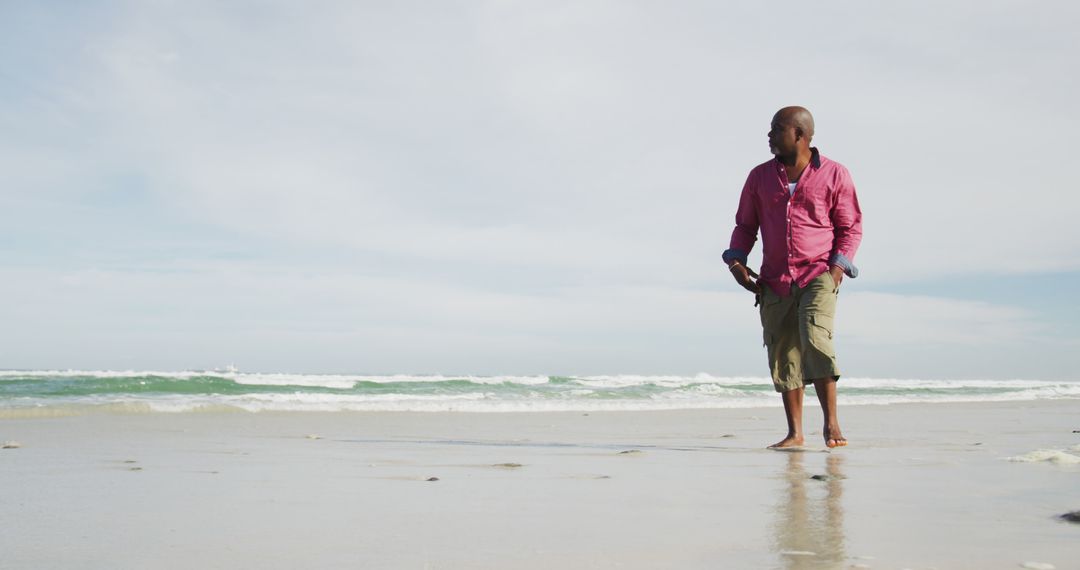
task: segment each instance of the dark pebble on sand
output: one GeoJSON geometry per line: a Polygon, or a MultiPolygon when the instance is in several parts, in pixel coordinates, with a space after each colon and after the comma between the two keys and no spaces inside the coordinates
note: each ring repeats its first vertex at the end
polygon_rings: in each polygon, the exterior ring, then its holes
{"type": "Polygon", "coordinates": [[[1059,516],[1060,519],[1070,522],[1075,523],[1080,523],[1080,510],[1066,513],[1059,516]]]}

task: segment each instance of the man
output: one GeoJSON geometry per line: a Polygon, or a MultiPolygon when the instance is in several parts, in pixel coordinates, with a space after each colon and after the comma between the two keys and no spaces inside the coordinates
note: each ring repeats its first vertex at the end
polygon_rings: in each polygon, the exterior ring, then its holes
{"type": "Polygon", "coordinates": [[[752,169],[742,191],[729,247],[722,256],[738,284],[757,296],[773,385],[782,396],[788,427],[787,437],[769,447],[778,448],[803,446],[802,414],[805,383],[813,383],[824,415],[823,437],[828,448],[848,445],[840,430],[836,407],[836,383],[840,376],[833,347],[833,322],[838,292],[844,275],[854,278],[859,273],[852,263],[862,235],[861,213],[852,179],[845,167],[823,156],[810,144],[815,131],[811,112],[801,107],[785,107],[774,115],[768,135],[770,149],[775,158],[752,169]],[[759,275],[747,267],[747,256],[755,242],[760,228],[763,245],[763,261],[759,275]]]}

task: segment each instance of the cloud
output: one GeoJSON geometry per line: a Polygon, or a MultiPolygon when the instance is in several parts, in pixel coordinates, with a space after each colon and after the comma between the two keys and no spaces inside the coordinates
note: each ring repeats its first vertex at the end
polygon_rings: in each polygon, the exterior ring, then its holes
{"type": "Polygon", "coordinates": [[[271,370],[456,372],[490,373],[524,369],[539,373],[572,373],[643,370],[657,373],[673,369],[691,373],[708,366],[717,347],[736,339],[760,338],[748,297],[740,294],[638,287],[578,287],[531,293],[509,293],[405,278],[299,272],[292,268],[221,263],[198,266],[163,265],[151,270],[84,270],[60,273],[44,269],[0,270],[0,296],[22,300],[0,311],[4,321],[21,323],[0,335],[6,365],[18,367],[148,367],[163,361],[180,368],[217,366],[231,361],[250,369],[271,370]]]}
{"type": "Polygon", "coordinates": [[[934,378],[1072,378],[1065,355],[1070,354],[1080,338],[1073,326],[1053,320],[1053,316],[1012,305],[972,301],[957,297],[854,292],[842,292],[838,311],[836,341],[841,368],[847,376],[934,378]]]}
{"type": "MultiPolygon", "coordinates": [[[[1039,331],[1039,318],[1008,307],[888,294],[899,283],[946,277],[962,282],[997,274],[1080,270],[1080,227],[1070,219],[1080,200],[1071,189],[1064,137],[1078,119],[1059,110],[1080,87],[1076,74],[1063,74],[1077,48],[1074,4],[950,3],[928,19],[922,6],[822,5],[801,21],[812,34],[788,34],[776,28],[777,5],[732,7],[713,4],[448,2],[437,5],[322,3],[317,9],[285,2],[250,7],[194,2],[90,4],[75,19],[59,8],[10,4],[0,9],[5,48],[0,55],[0,205],[4,205],[0,249],[11,263],[46,271],[32,279],[78,278],[87,285],[50,292],[71,303],[49,315],[79,314],[118,335],[146,329],[174,337],[189,355],[218,354],[215,342],[260,358],[252,338],[276,347],[302,346],[308,353],[287,362],[364,364],[347,356],[353,342],[375,354],[398,354],[384,366],[469,365],[466,356],[499,365],[607,367],[620,360],[654,370],[732,362],[730,349],[706,349],[710,342],[755,349],[754,320],[720,263],[745,173],[764,159],[767,119],[777,107],[799,101],[816,112],[821,150],[851,167],[866,217],[865,240],[857,260],[864,274],[845,298],[852,342],[881,346],[1005,344],[1039,331]],[[219,328],[205,344],[180,337],[198,330],[192,314],[219,328]],[[215,265],[224,253],[240,258],[232,267],[215,265]],[[409,343],[430,356],[409,360],[409,343]],[[157,271],[177,259],[168,279],[157,271]]],[[[67,320],[61,338],[76,352],[93,330],[67,320]]],[[[101,345],[102,363],[115,350],[101,345]]]]}
{"type": "Polygon", "coordinates": [[[843,296],[838,325],[852,344],[888,346],[1000,347],[1034,342],[1041,336],[1046,336],[1037,316],[1029,311],[1015,307],[960,299],[864,292],[856,292],[843,296]]]}
{"type": "MultiPolygon", "coordinates": [[[[276,4],[256,26],[233,26],[244,14],[212,5],[137,5],[120,14],[114,33],[88,41],[92,72],[78,88],[84,111],[106,115],[107,165],[122,153],[145,169],[151,186],[192,217],[254,233],[432,259],[465,258],[502,263],[512,256],[547,266],[622,265],[621,251],[684,251],[681,268],[714,262],[717,245],[726,241],[737,192],[747,169],[765,157],[762,130],[774,103],[761,104],[762,87],[776,78],[781,47],[738,21],[763,23],[768,10],[723,14],[693,3],[683,12],[602,3],[535,8],[502,4],[444,7],[422,17],[408,8],[358,9],[347,4],[314,13],[276,4]]],[[[1014,38],[1046,33],[1046,22],[996,5],[973,16],[965,9],[937,14],[957,26],[915,26],[920,35],[894,23],[870,34],[861,26],[835,20],[842,10],[819,17],[826,32],[805,48],[808,66],[822,71],[799,79],[818,114],[825,152],[853,167],[868,220],[864,256],[870,272],[892,281],[947,274],[1080,269],[1077,227],[1065,218],[1080,202],[1069,189],[1068,172],[1045,166],[1066,160],[1063,147],[1050,144],[1061,115],[1027,89],[1044,82],[1058,93],[1076,90],[1051,64],[1077,40],[1005,41],[980,33],[993,28],[1014,38]],[[995,167],[976,174],[975,166],[998,154],[995,167]],[[1037,188],[1040,199],[1032,200],[1025,188],[1037,188]]],[[[857,22],[923,20],[917,9],[875,13],[861,8],[843,16],[857,22]]]]}
{"type": "MultiPolygon", "coordinates": [[[[233,362],[246,369],[269,371],[591,374],[606,373],[692,373],[707,371],[738,375],[764,375],[765,361],[757,315],[749,295],[739,292],[593,284],[526,293],[393,276],[327,274],[290,267],[223,262],[194,266],[166,263],[149,270],[84,270],[60,273],[42,269],[0,270],[0,297],[21,300],[4,306],[0,318],[18,325],[0,333],[1,358],[10,367],[151,368],[208,368],[233,362]]],[[[1035,314],[1015,307],[936,297],[853,292],[842,291],[837,323],[838,352],[843,368],[857,375],[1032,376],[1059,367],[1060,354],[1076,343],[1075,337],[1054,337],[1035,314]]]]}

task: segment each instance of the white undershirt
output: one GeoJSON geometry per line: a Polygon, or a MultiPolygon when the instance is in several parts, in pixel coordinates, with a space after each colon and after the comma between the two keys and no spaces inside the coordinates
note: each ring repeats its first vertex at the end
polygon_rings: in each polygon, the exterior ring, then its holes
{"type": "Polygon", "coordinates": [[[789,197],[791,194],[792,196],[797,184],[797,182],[789,182],[788,185],[789,193],[789,197]]]}

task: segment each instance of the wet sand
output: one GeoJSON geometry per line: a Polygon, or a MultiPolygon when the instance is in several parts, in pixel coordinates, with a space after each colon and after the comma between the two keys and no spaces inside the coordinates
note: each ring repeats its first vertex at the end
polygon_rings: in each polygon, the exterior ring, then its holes
{"type": "Polygon", "coordinates": [[[1076,569],[1080,526],[1054,517],[1080,508],[1080,465],[1062,459],[1080,454],[1080,401],[842,407],[841,418],[850,446],[828,452],[821,442],[818,410],[807,410],[808,449],[798,453],[763,449],[783,435],[780,409],[649,412],[498,414],[434,413],[256,413],[110,414],[0,420],[0,441],[21,445],[0,451],[1,568],[791,568],[1018,568],[1029,562],[1076,569]]]}

